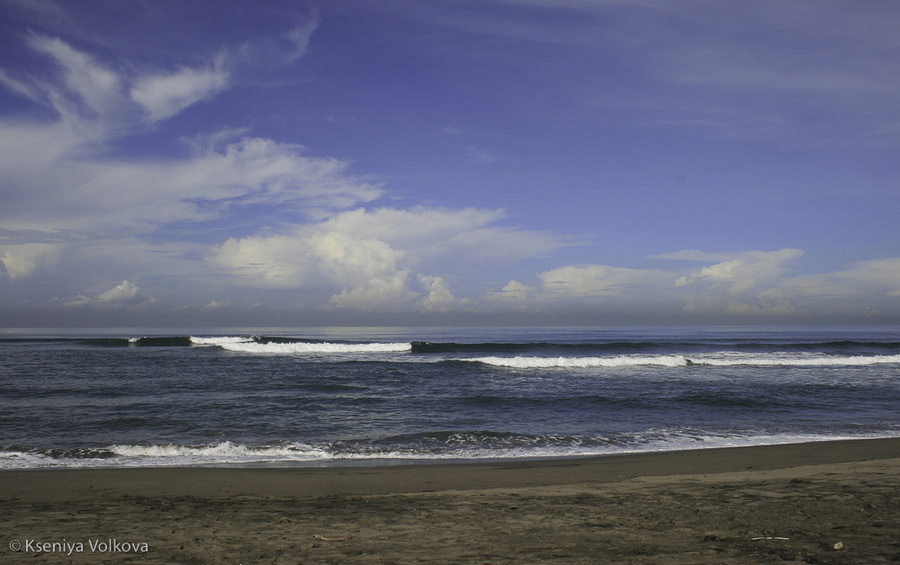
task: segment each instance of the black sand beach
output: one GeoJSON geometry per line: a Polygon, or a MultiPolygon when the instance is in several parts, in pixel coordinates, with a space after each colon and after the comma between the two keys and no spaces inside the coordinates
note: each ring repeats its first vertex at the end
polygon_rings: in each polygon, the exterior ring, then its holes
{"type": "Polygon", "coordinates": [[[0,559],[4,563],[521,563],[892,563],[900,560],[900,439],[879,439],[555,460],[373,467],[269,469],[180,468],[18,471],[0,472],[0,526],[6,537],[0,559]]]}

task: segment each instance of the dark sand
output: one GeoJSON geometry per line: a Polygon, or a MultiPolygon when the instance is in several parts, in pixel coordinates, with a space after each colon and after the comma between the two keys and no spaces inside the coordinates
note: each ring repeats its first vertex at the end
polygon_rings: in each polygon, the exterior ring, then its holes
{"type": "Polygon", "coordinates": [[[63,470],[0,472],[0,563],[279,563],[686,563],[705,564],[768,563],[872,564],[900,562],[900,438],[573,459],[469,464],[303,469],[199,469],[63,470]]]}

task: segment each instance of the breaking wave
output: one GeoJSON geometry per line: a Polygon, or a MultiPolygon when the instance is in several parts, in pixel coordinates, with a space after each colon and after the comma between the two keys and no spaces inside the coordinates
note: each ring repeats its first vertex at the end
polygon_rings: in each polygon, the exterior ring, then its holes
{"type": "Polygon", "coordinates": [[[299,442],[264,446],[254,446],[228,441],[215,444],[192,446],[176,444],[116,445],[93,449],[28,451],[11,449],[0,451],[0,469],[213,466],[317,466],[352,461],[395,461],[435,461],[573,457],[678,450],[797,443],[828,440],[897,437],[888,433],[849,435],[783,433],[731,434],[689,429],[649,430],[640,433],[597,436],[586,436],[559,434],[523,434],[483,431],[430,432],[379,439],[340,441],[311,445],[299,442]]]}
{"type": "Polygon", "coordinates": [[[650,356],[630,355],[607,357],[502,357],[494,356],[457,359],[459,361],[477,362],[492,366],[522,369],[541,368],[609,368],[643,366],[679,367],[684,366],[793,366],[797,367],[858,366],[865,366],[887,364],[900,364],[900,355],[846,356],[781,353],[762,355],[724,352],[720,353],[696,355],[689,358],[684,355],[656,355],[650,356]]]}
{"type": "Polygon", "coordinates": [[[411,351],[411,343],[349,343],[313,342],[281,338],[233,337],[193,337],[189,338],[193,345],[202,346],[216,346],[229,351],[247,353],[278,354],[307,354],[362,353],[397,353],[411,351]]]}
{"type": "Polygon", "coordinates": [[[459,360],[477,362],[494,366],[516,368],[581,368],[604,367],[620,367],[650,365],[673,367],[684,366],[691,362],[682,355],[661,355],[659,356],[627,356],[605,357],[557,357],[553,358],[541,357],[482,357],[459,360]]]}

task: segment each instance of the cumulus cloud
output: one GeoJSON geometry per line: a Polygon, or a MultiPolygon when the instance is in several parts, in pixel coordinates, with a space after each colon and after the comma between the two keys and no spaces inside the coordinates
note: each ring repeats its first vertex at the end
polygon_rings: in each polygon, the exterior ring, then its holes
{"type": "Polygon", "coordinates": [[[52,265],[57,261],[61,251],[58,245],[39,243],[27,243],[25,244],[5,246],[0,245],[0,264],[8,277],[12,280],[29,278],[41,265],[52,265]]]}
{"type": "Polygon", "coordinates": [[[557,236],[495,225],[503,214],[497,211],[469,209],[457,210],[418,207],[406,210],[386,208],[372,210],[358,209],[336,214],[322,222],[297,226],[284,234],[261,233],[243,238],[231,238],[223,244],[213,247],[207,257],[209,263],[241,277],[248,284],[259,286],[298,287],[313,273],[339,284],[348,284],[393,274],[407,267],[428,274],[442,271],[442,264],[464,269],[511,263],[548,252],[562,244],[557,236]]]}
{"type": "Polygon", "coordinates": [[[434,276],[419,275],[418,280],[422,287],[425,294],[420,303],[420,310],[424,312],[447,312],[469,302],[467,299],[460,300],[453,295],[448,285],[442,277],[434,276]]]}
{"type": "Polygon", "coordinates": [[[330,302],[339,308],[347,308],[364,312],[403,311],[411,310],[412,303],[421,295],[407,287],[407,282],[409,275],[409,270],[402,270],[390,276],[373,278],[352,288],[343,290],[338,294],[332,296],[330,302]]]}
{"type": "Polygon", "coordinates": [[[696,251],[685,251],[657,256],[668,259],[693,260],[713,259],[718,262],[677,278],[675,284],[684,294],[684,312],[723,312],[740,316],[753,315],[800,316],[807,319],[830,315],[854,315],[867,316],[881,312],[896,311],[900,304],[893,296],[900,296],[900,258],[889,258],[859,262],[846,269],[830,272],[795,274],[789,274],[798,268],[804,251],[788,248],[775,251],[749,251],[730,254],[706,254],[696,251]]]}
{"type": "Polygon", "coordinates": [[[121,283],[101,293],[95,297],[89,297],[81,295],[74,299],[65,302],[66,306],[73,307],[82,307],[86,306],[102,308],[140,307],[149,305],[155,302],[154,298],[148,297],[142,294],[139,287],[134,281],[124,280],[121,283]]]}
{"type": "Polygon", "coordinates": [[[209,264],[233,277],[236,284],[251,287],[297,288],[306,281],[312,269],[312,253],[310,249],[297,246],[292,236],[253,236],[241,239],[231,238],[214,248],[207,258],[209,264]]]}
{"type": "MultiPolygon", "coordinates": [[[[787,248],[775,251],[749,251],[733,254],[731,258],[705,267],[689,275],[679,277],[675,282],[675,286],[683,286],[700,282],[724,286],[730,294],[739,294],[775,284],[797,259],[804,255],[802,250],[787,248]]],[[[703,256],[694,252],[678,252],[673,254],[660,255],[656,258],[673,259],[699,259],[703,256]]],[[[720,253],[713,256],[719,259],[724,258],[720,253]]]]}
{"type": "Polygon", "coordinates": [[[854,263],[849,268],[829,273],[819,273],[799,275],[783,282],[781,286],[791,294],[814,300],[830,300],[869,296],[873,296],[882,298],[900,296],[900,258],[884,258],[854,263]]]}
{"type": "Polygon", "coordinates": [[[329,302],[338,307],[364,309],[419,302],[418,308],[428,311],[442,311],[465,303],[454,297],[441,273],[452,273],[462,276],[490,265],[506,264],[547,252],[562,243],[555,236],[500,226],[495,223],[503,217],[499,211],[469,209],[457,210],[418,207],[407,210],[384,208],[369,211],[360,209],[339,213],[322,222],[297,226],[287,233],[279,234],[262,233],[244,238],[231,238],[224,243],[213,247],[207,255],[208,264],[247,286],[277,288],[324,287],[335,286],[340,290],[329,302]],[[414,272],[425,296],[410,288],[407,281],[414,272]]]}
{"type": "Polygon", "coordinates": [[[492,309],[515,311],[551,312],[560,308],[567,311],[574,309],[586,312],[598,312],[604,309],[631,310],[638,314],[656,306],[675,303],[678,299],[672,291],[672,281],[678,274],[656,269],[636,269],[598,264],[569,265],[540,272],[534,276],[540,284],[532,286],[513,279],[499,290],[489,291],[483,295],[482,300],[485,306],[492,309]]]}
{"type": "Polygon", "coordinates": [[[495,310],[518,311],[523,312],[535,308],[532,301],[536,289],[515,280],[512,280],[499,290],[490,290],[485,293],[482,298],[482,302],[486,308],[495,310]]]}
{"type": "Polygon", "coordinates": [[[485,292],[480,303],[483,307],[513,311],[544,311],[550,307],[567,306],[598,312],[608,309],[627,309],[636,315],[657,312],[682,313],[707,319],[754,320],[763,317],[773,320],[815,320],[822,316],[839,315],[869,316],[877,313],[896,312],[900,306],[900,259],[892,258],[860,262],[847,269],[834,272],[792,275],[804,254],[802,250],[786,248],[773,251],[707,252],[687,250],[654,255],[652,259],[708,263],[698,268],[634,269],[598,264],[565,266],[537,273],[535,277],[541,284],[532,286],[513,280],[500,289],[485,292]]]}
{"type": "Polygon", "coordinates": [[[418,292],[409,288],[409,270],[402,270],[390,275],[372,278],[362,284],[349,289],[345,289],[331,297],[329,302],[338,308],[345,308],[363,312],[380,312],[387,311],[402,312],[417,311],[427,313],[450,311],[468,303],[465,299],[461,300],[456,298],[441,276],[421,275],[416,276],[423,292],[418,292]]]}
{"type": "Polygon", "coordinates": [[[716,262],[675,278],[674,285],[679,291],[676,295],[684,300],[683,311],[689,313],[721,313],[743,317],[757,315],[772,315],[781,316],[794,313],[798,310],[792,294],[784,291],[781,286],[786,279],[786,275],[804,254],[803,250],[788,248],[772,251],[746,251],[731,253],[706,253],[696,250],[685,250],[654,256],[658,259],[689,261],[716,262]]]}

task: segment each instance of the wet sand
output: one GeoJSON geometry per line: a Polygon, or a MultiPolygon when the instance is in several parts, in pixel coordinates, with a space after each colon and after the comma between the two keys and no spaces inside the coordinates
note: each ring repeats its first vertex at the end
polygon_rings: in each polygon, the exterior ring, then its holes
{"type": "Polygon", "coordinates": [[[0,472],[0,563],[518,563],[775,563],[868,564],[900,562],[900,446],[899,438],[553,460],[402,466],[287,469],[156,468],[148,469],[14,471],[0,472]]]}

